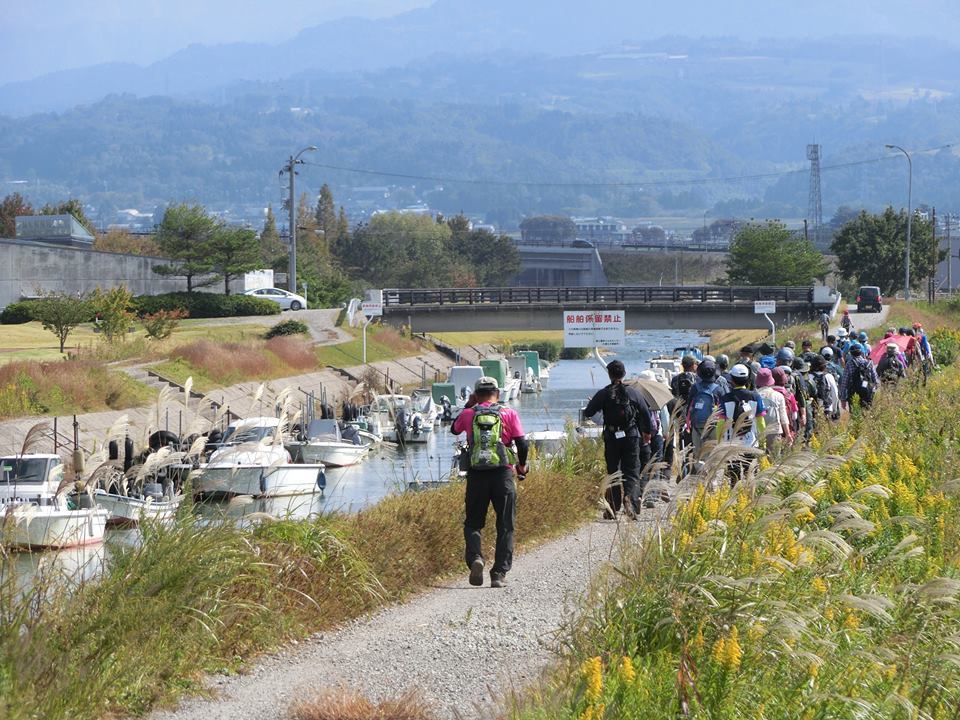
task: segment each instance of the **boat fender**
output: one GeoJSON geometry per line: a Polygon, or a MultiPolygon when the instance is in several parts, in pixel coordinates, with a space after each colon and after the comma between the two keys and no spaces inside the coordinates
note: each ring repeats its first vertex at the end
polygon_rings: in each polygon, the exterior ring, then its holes
{"type": "Polygon", "coordinates": [[[316,479],[317,486],[321,491],[321,492],[325,490],[326,484],[326,477],[324,468],[320,468],[318,471],[317,480],[316,479]]]}
{"type": "Polygon", "coordinates": [[[113,461],[119,460],[119,446],[116,440],[110,440],[108,444],[108,459],[113,461]]]}
{"type": "Polygon", "coordinates": [[[134,460],[134,444],[132,438],[126,436],[124,440],[124,453],[123,466],[124,472],[128,471],[133,466],[134,460]]]}
{"type": "Polygon", "coordinates": [[[261,469],[259,481],[259,490],[261,495],[265,493],[267,484],[266,476],[263,469],[261,469]]]}
{"type": "Polygon", "coordinates": [[[79,475],[84,473],[85,465],[85,459],[82,451],[78,449],[73,452],[72,459],[74,472],[79,475]]]}
{"type": "Polygon", "coordinates": [[[163,500],[163,491],[161,483],[145,483],[143,487],[143,494],[144,498],[150,497],[155,501],[159,501],[163,500]]]}

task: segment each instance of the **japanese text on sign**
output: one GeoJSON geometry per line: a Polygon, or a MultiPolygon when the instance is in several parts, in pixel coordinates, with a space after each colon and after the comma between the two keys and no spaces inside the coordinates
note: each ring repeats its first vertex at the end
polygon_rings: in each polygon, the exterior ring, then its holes
{"type": "Polygon", "coordinates": [[[621,310],[587,311],[565,310],[563,313],[564,347],[619,347],[625,345],[625,312],[621,310]]]}
{"type": "Polygon", "coordinates": [[[776,313],[776,301],[771,300],[769,301],[755,301],[755,314],[772,314],[776,313]]]}

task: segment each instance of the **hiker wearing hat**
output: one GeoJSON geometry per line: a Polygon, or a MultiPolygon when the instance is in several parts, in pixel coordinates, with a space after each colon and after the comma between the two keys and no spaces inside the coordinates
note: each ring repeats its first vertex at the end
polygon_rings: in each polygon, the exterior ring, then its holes
{"type": "Polygon", "coordinates": [[[826,346],[821,349],[820,354],[826,362],[826,370],[833,375],[836,382],[839,382],[842,374],[842,367],[833,359],[836,358],[834,349],[829,346],[826,346]]]}
{"type": "Polygon", "coordinates": [[[465,560],[470,571],[469,583],[476,586],[482,585],[485,562],[482,552],[481,531],[485,524],[488,507],[492,503],[496,517],[496,545],[494,563],[490,572],[491,587],[499,588],[505,586],[505,576],[512,566],[516,501],[515,473],[521,480],[527,473],[528,444],[518,414],[512,409],[499,405],[499,388],[496,378],[484,376],[476,381],[474,393],[451,426],[451,432],[456,435],[467,433],[467,447],[463,461],[467,466],[465,501],[466,516],[464,524],[465,560]]]}
{"type": "Polygon", "coordinates": [[[895,342],[889,342],[886,346],[885,353],[878,363],[876,370],[881,382],[885,385],[896,385],[900,379],[906,377],[906,366],[900,357],[900,350],[899,345],[895,342]]]}
{"type": "Polygon", "coordinates": [[[787,413],[786,400],[783,394],[774,389],[774,378],[771,370],[764,368],[759,371],[756,379],[757,391],[767,409],[766,420],[762,446],[771,460],[780,457],[783,443],[790,444],[793,438],[793,434],[787,413]]]}
{"type": "MultiPolygon", "coordinates": [[[[753,345],[747,344],[740,349],[740,356],[737,362],[747,368],[749,374],[747,386],[751,390],[755,388],[755,384],[756,370],[753,364],[753,358],[756,352],[753,345]]],[[[732,387],[732,376],[728,372],[728,379],[732,387]]]]}
{"type": "Polygon", "coordinates": [[[840,382],[839,393],[842,407],[850,407],[855,397],[859,399],[860,405],[865,408],[869,407],[872,402],[874,394],[879,382],[873,363],[868,359],[863,357],[863,350],[859,343],[852,343],[850,349],[850,355],[840,382]]]}
{"type": "Polygon", "coordinates": [[[810,372],[809,376],[813,393],[811,397],[812,408],[811,417],[814,425],[818,422],[821,415],[833,420],[839,419],[840,413],[839,393],[836,378],[827,368],[827,362],[823,356],[814,356],[810,364],[810,372]]]}
{"type": "Polygon", "coordinates": [[[697,371],[698,379],[691,389],[688,397],[686,423],[689,429],[693,453],[693,461],[698,461],[702,459],[704,443],[713,427],[716,420],[716,412],[719,407],[721,397],[728,392],[718,381],[718,373],[716,363],[705,359],[698,367],[697,371]]]}
{"type": "MultiPolygon", "coordinates": [[[[623,382],[626,373],[624,364],[616,359],[607,365],[610,384],[598,391],[588,403],[584,411],[585,417],[590,417],[599,412],[603,412],[603,427],[604,453],[607,473],[612,474],[620,471],[622,481],[607,488],[605,496],[608,507],[604,514],[605,519],[613,519],[621,507],[628,516],[633,517],[637,514],[639,499],[643,493],[645,482],[641,482],[640,471],[650,459],[650,445],[652,433],[651,415],[648,404],[635,388],[626,386],[623,382]]],[[[650,499],[644,503],[651,506],[654,500],[650,499]]]]}
{"type": "MultiPolygon", "coordinates": [[[[759,447],[760,438],[765,434],[765,422],[766,408],[760,395],[747,387],[750,375],[748,368],[744,365],[739,363],[731,369],[732,390],[721,398],[718,417],[717,435],[719,439],[740,444],[749,447],[759,447]]],[[[727,471],[732,486],[742,478],[750,464],[751,460],[738,458],[729,464],[727,471]]]]}

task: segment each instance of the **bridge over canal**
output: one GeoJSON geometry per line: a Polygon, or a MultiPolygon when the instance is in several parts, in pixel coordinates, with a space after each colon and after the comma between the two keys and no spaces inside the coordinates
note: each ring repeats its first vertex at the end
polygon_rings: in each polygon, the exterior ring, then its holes
{"type": "Polygon", "coordinates": [[[500,288],[389,289],[383,291],[383,316],[385,321],[397,326],[406,325],[414,332],[443,332],[503,330],[563,330],[563,311],[590,310],[625,310],[627,330],[656,329],[764,329],[770,326],[763,314],[755,314],[755,301],[775,301],[777,310],[769,316],[779,326],[813,319],[822,309],[831,309],[837,296],[827,297],[821,288],[805,287],[719,287],[606,286],[602,287],[524,287],[500,288]]]}

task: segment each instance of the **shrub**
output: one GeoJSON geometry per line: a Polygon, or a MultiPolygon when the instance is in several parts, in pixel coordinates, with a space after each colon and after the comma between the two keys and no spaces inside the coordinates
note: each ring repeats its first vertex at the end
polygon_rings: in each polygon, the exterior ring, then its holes
{"type": "Polygon", "coordinates": [[[305,335],[309,334],[309,330],[305,323],[293,319],[280,322],[269,329],[265,335],[266,338],[269,339],[280,336],[287,336],[300,334],[305,335]]]}
{"type": "Polygon", "coordinates": [[[90,297],[90,302],[96,314],[96,325],[106,341],[111,343],[117,340],[124,340],[128,331],[133,327],[134,315],[128,310],[133,298],[132,293],[124,286],[119,286],[105,292],[98,288],[90,297]]]}
{"type": "Polygon", "coordinates": [[[216,343],[206,340],[201,340],[176,347],[171,354],[172,359],[179,359],[200,370],[209,377],[215,378],[226,384],[244,379],[269,377],[270,371],[270,361],[261,348],[235,343],[216,343]]]}
{"type": "Polygon", "coordinates": [[[939,365],[952,365],[960,355],[960,331],[945,329],[947,328],[941,328],[933,331],[930,335],[929,339],[934,356],[935,362],[939,365]]]}
{"type": "Polygon", "coordinates": [[[177,292],[158,295],[145,295],[134,298],[130,308],[140,316],[154,314],[162,310],[172,311],[177,309],[188,312],[191,318],[210,318],[255,315],[273,315],[280,314],[280,305],[272,301],[245,295],[221,295],[212,293],[188,292],[177,292]]]}
{"type": "Polygon", "coordinates": [[[179,309],[172,310],[160,310],[155,313],[144,315],[141,320],[141,322],[148,337],[158,340],[164,339],[170,336],[179,324],[181,320],[189,316],[187,311],[179,309]]]}
{"type": "Polygon", "coordinates": [[[29,322],[35,319],[33,313],[35,306],[35,301],[28,300],[12,303],[6,306],[0,314],[0,324],[21,324],[29,322]]]}
{"type": "Polygon", "coordinates": [[[541,359],[548,362],[555,362],[560,359],[562,347],[562,343],[555,341],[538,341],[521,344],[517,344],[516,350],[530,350],[537,351],[541,359]]]}

